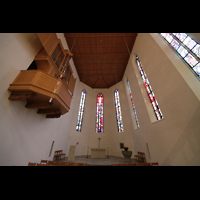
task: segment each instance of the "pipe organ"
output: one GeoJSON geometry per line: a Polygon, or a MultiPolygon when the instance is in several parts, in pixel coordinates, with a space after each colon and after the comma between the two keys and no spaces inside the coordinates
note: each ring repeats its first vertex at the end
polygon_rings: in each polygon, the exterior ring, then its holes
{"type": "Polygon", "coordinates": [[[33,109],[38,109],[37,114],[46,114],[46,118],[58,118],[63,115],[69,111],[73,95],[76,80],[73,75],[73,72],[70,65],[69,61],[73,54],[68,50],[64,49],[60,39],[58,39],[56,33],[37,33],[39,39],[42,43],[43,47],[37,55],[36,55],[34,60],[37,66],[37,70],[21,70],[18,75],[9,87],[8,89],[11,93],[8,99],[15,101],[27,101],[26,108],[33,109]]]}

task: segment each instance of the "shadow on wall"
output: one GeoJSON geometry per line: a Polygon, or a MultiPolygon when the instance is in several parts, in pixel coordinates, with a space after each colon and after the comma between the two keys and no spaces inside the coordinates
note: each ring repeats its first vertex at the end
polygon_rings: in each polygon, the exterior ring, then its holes
{"type": "Polygon", "coordinates": [[[27,45],[27,41],[28,43],[30,46],[30,47],[29,51],[33,51],[38,52],[38,46],[41,46],[40,50],[42,49],[42,45],[36,33],[35,34],[31,33],[16,33],[15,36],[20,43],[24,46],[27,45]],[[23,45],[24,44],[26,45],[23,45]]]}
{"type": "Polygon", "coordinates": [[[200,104],[198,108],[195,112],[193,116],[186,127],[181,136],[173,147],[165,160],[162,164],[163,165],[183,165],[191,165],[189,164],[194,165],[194,164],[200,166],[200,158],[199,160],[200,154],[200,145],[199,147],[200,141],[200,133],[199,135],[200,129],[200,125],[199,121],[200,117],[200,104]],[[186,161],[183,163],[181,163],[181,159],[182,160],[186,161]]]}

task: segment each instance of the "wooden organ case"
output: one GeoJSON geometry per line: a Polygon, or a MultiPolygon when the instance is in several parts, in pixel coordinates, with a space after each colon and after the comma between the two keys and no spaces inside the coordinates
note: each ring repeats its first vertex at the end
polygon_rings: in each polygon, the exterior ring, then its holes
{"type": "Polygon", "coordinates": [[[76,79],[74,79],[73,72],[70,65],[69,61],[73,54],[69,51],[63,48],[61,41],[57,37],[56,33],[37,33],[38,36],[43,46],[41,50],[35,57],[35,61],[37,66],[37,70],[21,70],[17,77],[15,79],[10,85],[8,89],[11,93],[8,99],[15,101],[27,101],[26,108],[33,108],[38,109],[37,114],[46,114],[46,118],[58,118],[63,115],[69,111],[71,102],[73,95],[76,79]]]}

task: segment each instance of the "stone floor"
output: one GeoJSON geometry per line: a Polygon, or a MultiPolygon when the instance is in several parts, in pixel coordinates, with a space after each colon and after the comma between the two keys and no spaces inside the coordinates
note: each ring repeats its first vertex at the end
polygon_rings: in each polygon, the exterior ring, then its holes
{"type": "MultiPolygon", "coordinates": [[[[88,166],[111,166],[113,164],[130,163],[138,163],[140,162],[135,159],[131,158],[132,159],[126,159],[123,157],[109,156],[109,158],[102,159],[92,158],[89,156],[88,155],[88,159],[86,155],[84,156],[75,156],[75,158],[73,162],[83,163],[87,163],[88,166]]],[[[66,159],[62,159],[62,161],[67,161],[67,157],[64,158],[66,159]]]]}

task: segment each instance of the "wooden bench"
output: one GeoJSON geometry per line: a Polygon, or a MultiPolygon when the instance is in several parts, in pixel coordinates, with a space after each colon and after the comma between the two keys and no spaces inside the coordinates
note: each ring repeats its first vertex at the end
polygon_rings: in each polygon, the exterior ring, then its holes
{"type": "Polygon", "coordinates": [[[47,164],[43,164],[37,163],[36,166],[45,166],[47,164]]]}
{"type": "Polygon", "coordinates": [[[159,166],[158,162],[153,162],[152,161],[151,166],[159,166]]]}
{"type": "Polygon", "coordinates": [[[122,164],[113,164],[110,166],[127,166],[126,162],[125,164],[120,163],[122,164]]]}
{"type": "Polygon", "coordinates": [[[41,160],[40,164],[47,164],[48,162],[48,160],[41,160]]]}
{"type": "Polygon", "coordinates": [[[71,161],[70,166],[78,166],[78,163],[72,163],[71,161]]]}
{"type": "Polygon", "coordinates": [[[28,166],[36,166],[36,163],[32,163],[30,162],[29,161],[28,166]]]}
{"type": "Polygon", "coordinates": [[[62,154],[63,150],[58,150],[56,151],[55,151],[54,155],[54,159],[52,160],[61,160],[63,155],[64,156],[67,154],[63,153],[62,154]]]}
{"type": "Polygon", "coordinates": [[[128,166],[136,166],[136,163],[128,163],[128,166]]]}
{"type": "Polygon", "coordinates": [[[151,166],[151,164],[149,163],[144,163],[144,166],[151,166]]]}
{"type": "Polygon", "coordinates": [[[138,152],[138,155],[134,155],[134,158],[138,160],[139,161],[146,162],[145,153],[141,152],[138,152]]]}
{"type": "Polygon", "coordinates": [[[79,163],[79,166],[87,166],[87,163],[79,163]]]}

